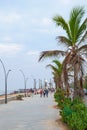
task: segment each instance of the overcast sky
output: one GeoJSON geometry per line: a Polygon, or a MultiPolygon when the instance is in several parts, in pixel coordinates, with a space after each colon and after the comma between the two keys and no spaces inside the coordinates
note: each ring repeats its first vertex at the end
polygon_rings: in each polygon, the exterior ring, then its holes
{"type": "MultiPolygon", "coordinates": [[[[51,63],[51,60],[47,60],[38,63],[38,60],[40,52],[44,50],[59,49],[57,45],[57,41],[55,40],[56,36],[63,34],[63,30],[62,30],[56,26],[52,19],[55,15],[61,15],[67,20],[68,20],[71,9],[76,6],[84,6],[84,7],[87,12],[87,0],[0,0],[0,58],[3,62],[6,70],[6,73],[9,69],[13,70],[9,73],[8,80],[8,90],[15,90],[20,88],[24,88],[23,80],[23,76],[19,70],[20,68],[24,72],[26,79],[28,76],[29,80],[27,82],[27,88],[29,88],[33,87],[33,78],[36,78],[38,83],[38,79],[42,79],[42,80],[46,79],[49,82],[52,77],[51,71],[50,69],[46,69],[45,66],[50,63],[51,63]]],[[[4,73],[3,68],[1,62],[0,64],[0,92],[4,91],[4,73]]],[[[85,13],[85,17],[87,17],[87,13],[85,13]]],[[[38,84],[37,82],[37,86],[38,88],[38,84]]]]}

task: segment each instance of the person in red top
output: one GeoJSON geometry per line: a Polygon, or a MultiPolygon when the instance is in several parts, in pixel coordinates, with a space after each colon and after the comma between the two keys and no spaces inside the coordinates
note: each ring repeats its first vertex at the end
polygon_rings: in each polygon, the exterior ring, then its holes
{"type": "Polygon", "coordinates": [[[43,91],[41,88],[40,93],[40,97],[42,97],[43,91]]]}

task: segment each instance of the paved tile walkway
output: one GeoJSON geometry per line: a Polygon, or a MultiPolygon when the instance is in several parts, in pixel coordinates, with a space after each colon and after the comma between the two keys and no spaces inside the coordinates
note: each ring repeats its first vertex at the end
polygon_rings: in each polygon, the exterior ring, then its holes
{"type": "Polygon", "coordinates": [[[59,114],[58,109],[53,108],[54,104],[55,106],[56,104],[54,101],[53,94],[50,94],[48,98],[46,97],[44,98],[43,96],[42,98],[38,95],[32,96],[34,97],[29,97],[23,99],[25,100],[21,101],[12,101],[7,104],[1,104],[0,107],[0,130],[62,130],[58,125],[56,121],[54,121],[58,118],[59,114]]]}

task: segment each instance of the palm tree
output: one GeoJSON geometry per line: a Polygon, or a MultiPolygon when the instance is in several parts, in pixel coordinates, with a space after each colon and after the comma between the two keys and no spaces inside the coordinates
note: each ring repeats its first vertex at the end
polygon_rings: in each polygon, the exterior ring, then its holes
{"type": "Polygon", "coordinates": [[[62,88],[63,86],[62,73],[62,64],[57,60],[53,60],[53,63],[55,63],[55,65],[49,64],[45,67],[51,67],[53,76],[54,76],[54,81],[56,86],[56,90],[58,88],[62,88]]]}
{"type": "Polygon", "coordinates": [[[86,32],[87,26],[87,17],[82,23],[82,19],[84,15],[85,11],[83,7],[75,7],[77,8],[73,8],[70,14],[69,22],[66,22],[62,16],[55,16],[53,19],[57,26],[60,26],[66,32],[66,36],[57,36],[58,43],[62,44],[62,45],[66,46],[66,50],[63,51],[59,50],[53,50],[45,51],[41,52],[39,59],[39,61],[44,58],[55,56],[56,56],[60,55],[65,56],[63,64],[63,71],[66,84],[67,86],[68,84],[67,79],[68,77],[66,76],[68,72],[66,71],[69,66],[72,66],[72,68],[74,72],[74,97],[78,97],[79,95],[80,86],[78,86],[78,80],[79,82],[81,77],[82,79],[83,75],[83,71],[84,67],[83,65],[85,61],[85,59],[84,59],[87,55],[87,46],[86,42],[87,36],[87,30],[86,32]]]}

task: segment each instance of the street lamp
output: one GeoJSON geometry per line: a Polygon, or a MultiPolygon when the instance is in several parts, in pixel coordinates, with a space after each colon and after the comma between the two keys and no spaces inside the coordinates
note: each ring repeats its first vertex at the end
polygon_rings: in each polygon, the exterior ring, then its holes
{"type": "Polygon", "coordinates": [[[42,87],[42,79],[41,81],[41,89],[42,87]]]}
{"type": "Polygon", "coordinates": [[[1,65],[2,64],[5,76],[5,104],[7,104],[7,81],[8,75],[11,70],[9,69],[6,73],[6,70],[4,64],[0,58],[1,65]]]}
{"type": "Polygon", "coordinates": [[[44,86],[46,89],[47,85],[47,81],[48,80],[44,79],[44,86]]]}
{"type": "Polygon", "coordinates": [[[39,90],[41,87],[41,81],[40,83],[41,80],[39,78],[39,90]]]}
{"type": "Polygon", "coordinates": [[[24,86],[25,96],[26,98],[26,83],[28,79],[27,77],[26,79],[24,72],[20,69],[19,71],[21,72],[24,78],[24,86]]]}
{"type": "Polygon", "coordinates": [[[39,79],[39,88],[42,88],[42,81],[43,80],[39,79]]]}
{"type": "Polygon", "coordinates": [[[34,89],[36,89],[36,79],[34,79],[34,89]]]}

